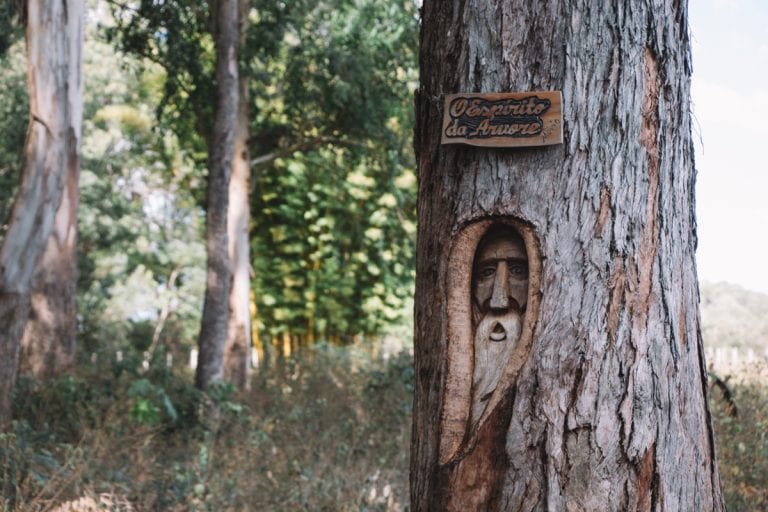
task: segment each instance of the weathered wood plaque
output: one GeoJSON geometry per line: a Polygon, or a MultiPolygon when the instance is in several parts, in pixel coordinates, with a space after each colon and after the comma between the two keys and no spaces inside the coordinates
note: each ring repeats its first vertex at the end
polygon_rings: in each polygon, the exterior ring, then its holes
{"type": "Polygon", "coordinates": [[[562,143],[563,135],[562,108],[562,97],[560,91],[505,93],[465,93],[446,95],[443,120],[442,144],[452,144],[456,143],[489,147],[513,147],[550,145],[562,143]]]}

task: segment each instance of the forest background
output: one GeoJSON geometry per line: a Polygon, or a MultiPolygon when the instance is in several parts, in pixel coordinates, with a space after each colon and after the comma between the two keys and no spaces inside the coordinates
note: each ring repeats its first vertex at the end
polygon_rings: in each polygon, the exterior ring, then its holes
{"type": "MultiPolygon", "coordinates": [[[[415,235],[416,181],[412,148],[413,94],[417,86],[418,5],[410,0],[253,1],[241,48],[240,67],[247,72],[250,103],[250,310],[254,371],[249,392],[224,385],[204,395],[194,387],[190,357],[197,344],[205,282],[205,198],[207,149],[199,112],[209,109],[215,54],[203,4],[183,0],[133,3],[114,0],[88,1],[84,57],[84,118],[78,218],[77,361],[73,368],[49,380],[22,373],[16,390],[12,430],[0,436],[0,510],[86,510],[89,503],[105,503],[114,510],[402,510],[406,508],[412,370],[410,348],[415,235]],[[210,414],[209,401],[216,403],[218,414],[210,414]]],[[[702,313],[705,344],[715,360],[715,348],[740,349],[711,374],[719,385],[713,393],[722,470],[730,510],[755,510],[768,505],[768,397],[756,377],[768,348],[768,297],[733,284],[702,284],[702,313]]],[[[7,219],[15,195],[29,116],[23,32],[13,4],[0,6],[0,219],[7,219]]]]}

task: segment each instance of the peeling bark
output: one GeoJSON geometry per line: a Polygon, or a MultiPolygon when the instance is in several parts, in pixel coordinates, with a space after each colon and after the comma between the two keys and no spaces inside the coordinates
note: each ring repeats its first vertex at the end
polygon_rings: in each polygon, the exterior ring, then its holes
{"type": "Polygon", "coordinates": [[[225,378],[231,382],[240,390],[247,390],[250,386],[251,324],[250,311],[250,240],[249,235],[250,213],[249,199],[250,181],[250,161],[248,149],[249,123],[248,106],[248,78],[240,75],[236,134],[233,167],[229,190],[228,232],[229,242],[229,255],[233,270],[229,301],[229,316],[224,366],[225,378]]]}
{"type": "Polygon", "coordinates": [[[533,511],[724,510],[707,397],[695,268],[694,170],[691,135],[690,92],[690,49],[686,2],[638,0],[617,3],[556,0],[552,2],[488,1],[443,2],[424,0],[421,42],[421,86],[417,96],[417,125],[415,135],[419,180],[415,345],[415,395],[411,466],[411,504],[413,510],[478,510],[533,511]],[[454,339],[451,329],[451,252],[462,229],[470,223],[511,217],[529,225],[539,242],[541,269],[538,292],[541,298],[525,360],[476,431],[457,437],[467,426],[453,404],[456,382],[449,371],[454,339]],[[538,91],[562,90],[565,144],[551,147],[508,150],[440,145],[443,95],[460,92],[538,91]],[[454,427],[445,428],[445,410],[450,411],[454,427]]]}
{"type": "Polygon", "coordinates": [[[66,185],[43,256],[38,262],[32,281],[31,308],[22,339],[22,349],[19,369],[22,374],[30,374],[37,378],[51,378],[70,367],[74,363],[77,325],[76,296],[77,268],[77,212],[79,200],[78,184],[80,167],[77,153],[71,153],[70,158],[76,159],[68,163],[65,177],[66,185]]]}
{"type": "Polygon", "coordinates": [[[0,253],[0,389],[0,425],[7,424],[11,414],[11,399],[16,377],[21,339],[30,309],[30,294],[33,272],[51,234],[67,178],[79,164],[79,149],[82,114],[82,50],[84,27],[84,3],[80,0],[29,0],[26,4],[26,34],[30,107],[30,124],[25,145],[21,185],[16,198],[0,253]]]}

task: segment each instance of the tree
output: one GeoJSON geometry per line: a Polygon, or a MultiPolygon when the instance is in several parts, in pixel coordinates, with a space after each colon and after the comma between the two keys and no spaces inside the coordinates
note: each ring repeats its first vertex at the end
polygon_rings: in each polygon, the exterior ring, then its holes
{"type": "MultiPolygon", "coordinates": [[[[342,0],[282,2],[254,0],[242,34],[239,75],[248,81],[246,107],[249,117],[247,147],[254,170],[250,208],[255,214],[251,224],[234,194],[243,190],[235,170],[231,178],[228,219],[240,241],[230,240],[230,247],[243,248],[244,234],[250,235],[254,298],[259,314],[255,330],[274,335],[290,333],[293,337],[345,336],[351,333],[373,333],[397,319],[405,296],[411,295],[415,199],[415,177],[408,128],[412,123],[410,88],[415,86],[415,45],[417,21],[412,0],[391,3],[342,0]]],[[[160,108],[162,122],[172,126],[190,154],[205,155],[213,113],[210,98],[214,96],[212,27],[206,7],[198,2],[175,0],[167,2],[140,2],[136,9],[113,2],[118,27],[110,31],[127,51],[160,64],[166,71],[165,93],[160,108]]],[[[232,260],[236,277],[231,288],[230,313],[249,310],[246,291],[247,266],[232,260]]],[[[247,351],[235,350],[231,361],[241,374],[247,351]]],[[[227,333],[230,342],[245,335],[245,330],[227,333]]],[[[246,324],[231,315],[229,327],[246,324]]],[[[225,362],[225,378],[230,378],[229,362],[225,362]]],[[[236,150],[235,165],[242,154],[236,150]]]]}
{"type": "Polygon", "coordinates": [[[412,510],[724,510],[707,395],[695,268],[694,168],[692,154],[690,100],[690,48],[686,2],[635,0],[592,7],[588,2],[424,1],[415,141],[420,180],[415,323],[415,394],[411,473],[412,510]],[[478,236],[493,224],[511,225],[524,239],[528,269],[528,291],[519,341],[489,396],[475,397],[470,386],[477,350],[452,303],[468,300],[478,269],[472,269],[478,236]],[[442,94],[463,92],[543,91],[562,90],[564,144],[550,147],[506,150],[441,145],[442,94]],[[485,411],[469,416],[472,400],[487,400],[485,411]]]}
{"type": "Polygon", "coordinates": [[[413,123],[412,94],[417,78],[415,53],[418,24],[413,1],[380,2],[373,0],[326,0],[322,2],[291,2],[286,10],[258,10],[263,17],[254,34],[277,45],[260,52],[254,61],[265,63],[252,72],[259,86],[252,89],[256,107],[252,127],[255,169],[253,208],[254,287],[260,332],[301,343],[319,339],[348,340],[354,335],[374,335],[400,319],[406,297],[412,296],[415,235],[415,178],[410,129],[413,123]],[[276,37],[267,30],[275,25],[283,31],[276,37]]]}
{"type": "Polygon", "coordinates": [[[66,170],[64,189],[51,232],[42,255],[37,264],[32,277],[30,314],[22,338],[21,371],[41,378],[52,377],[74,363],[77,328],[76,292],[77,274],[77,216],[79,200],[78,188],[80,165],[70,165],[66,170]]]}
{"type": "MultiPolygon", "coordinates": [[[[240,72],[238,79],[238,99],[232,172],[229,185],[229,203],[227,217],[228,228],[229,254],[232,270],[232,283],[229,296],[229,310],[227,334],[224,350],[224,377],[239,389],[248,389],[250,385],[251,352],[252,348],[250,298],[251,286],[250,225],[250,155],[248,146],[250,117],[249,115],[248,74],[240,72]]],[[[250,6],[250,0],[239,0],[238,22],[239,22],[240,47],[243,46],[250,6]]]]}
{"type": "Polygon", "coordinates": [[[248,231],[250,222],[249,199],[250,169],[248,139],[249,110],[247,85],[249,77],[239,61],[250,10],[250,1],[242,0],[234,7],[227,5],[227,11],[236,7],[234,18],[221,19],[223,6],[214,2],[210,7],[194,2],[179,0],[161,5],[153,2],[141,2],[137,9],[115,3],[116,28],[107,30],[110,38],[119,37],[124,50],[162,66],[166,73],[163,98],[158,108],[159,123],[169,125],[183,142],[184,149],[193,155],[207,155],[208,185],[203,203],[207,214],[206,232],[209,276],[217,275],[217,279],[209,279],[199,340],[201,346],[197,376],[198,385],[206,387],[214,381],[224,378],[234,381],[241,390],[247,387],[250,358],[250,257],[248,231]],[[229,70],[227,62],[237,64],[234,78],[220,74],[229,70]],[[221,99],[213,109],[210,99],[213,95],[221,99]],[[222,170],[224,164],[232,166],[225,174],[222,170]],[[235,46],[227,48],[220,47],[233,41],[235,46]],[[226,51],[236,51],[234,57],[226,51]],[[224,121],[222,115],[230,116],[224,121]]]}
{"type": "MultiPolygon", "coordinates": [[[[161,67],[122,53],[101,39],[95,29],[86,33],[84,71],[86,93],[84,104],[84,133],[81,149],[81,171],[78,246],[78,352],[81,362],[95,357],[103,362],[114,361],[116,352],[122,352],[125,363],[118,365],[121,370],[131,368],[129,361],[139,359],[146,350],[164,368],[169,352],[179,362],[187,359],[190,347],[196,345],[200,322],[200,304],[205,285],[204,213],[197,203],[195,195],[205,181],[200,170],[168,126],[156,124],[154,111],[162,97],[165,73],[161,67]]],[[[100,22],[107,24],[112,22],[108,12],[100,11],[100,22]]]]}
{"type": "MultiPolygon", "coordinates": [[[[54,222],[54,227],[45,249],[45,254],[38,262],[32,281],[31,313],[24,332],[19,367],[20,372],[33,374],[41,377],[50,376],[73,362],[75,343],[76,319],[75,304],[76,272],[76,217],[78,198],[77,186],[79,166],[70,166],[66,178],[66,189],[54,222]]],[[[15,71],[21,71],[20,67],[13,65],[22,60],[23,49],[14,42],[22,34],[16,18],[21,5],[10,2],[4,7],[0,7],[0,57],[7,60],[5,68],[12,70],[4,79],[8,94],[4,95],[3,116],[4,148],[0,149],[0,180],[6,181],[0,201],[0,218],[7,218],[5,203],[10,203],[16,193],[27,119],[22,113],[28,111],[27,87],[16,87],[15,71]]]]}
{"type": "Polygon", "coordinates": [[[227,217],[229,205],[229,187],[235,149],[236,132],[238,124],[239,85],[238,81],[239,9],[237,0],[220,0],[214,4],[214,36],[216,52],[216,105],[212,132],[208,142],[208,169],[206,211],[206,246],[208,274],[199,339],[200,350],[196,375],[196,385],[202,389],[206,389],[223,378],[224,364],[224,350],[227,337],[232,270],[230,266],[227,217]]]}
{"type": "Polygon", "coordinates": [[[0,336],[0,425],[10,420],[12,394],[16,376],[21,339],[30,309],[30,291],[33,271],[53,228],[54,220],[70,169],[79,166],[79,146],[82,111],[81,69],[84,8],[82,1],[67,2],[32,0],[26,3],[26,36],[29,72],[30,124],[25,145],[21,182],[0,252],[0,323],[3,327],[0,336]]]}
{"type": "Polygon", "coordinates": [[[243,337],[248,325],[242,315],[250,306],[247,240],[248,216],[248,176],[246,139],[248,106],[239,91],[241,33],[250,10],[249,3],[225,0],[208,5],[183,0],[161,3],[142,1],[136,7],[113,2],[115,25],[106,32],[111,39],[118,37],[124,50],[162,66],[166,72],[163,98],[158,108],[159,121],[172,127],[188,152],[199,157],[205,155],[208,174],[205,200],[201,201],[206,209],[206,232],[208,263],[208,277],[199,337],[200,350],[196,378],[197,385],[204,388],[223,378],[234,378],[242,387],[246,384],[250,350],[249,336],[243,337]],[[230,201],[230,191],[235,193],[234,202],[230,201]],[[234,170],[235,183],[230,182],[234,170]]]}

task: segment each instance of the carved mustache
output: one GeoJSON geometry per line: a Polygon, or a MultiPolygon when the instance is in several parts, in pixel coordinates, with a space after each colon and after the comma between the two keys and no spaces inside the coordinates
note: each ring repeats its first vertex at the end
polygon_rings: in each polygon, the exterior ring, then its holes
{"type": "Polygon", "coordinates": [[[489,340],[495,342],[501,342],[505,341],[512,342],[516,341],[521,334],[522,326],[521,316],[517,311],[511,310],[501,314],[489,313],[484,316],[477,327],[477,335],[478,339],[489,340]]]}

